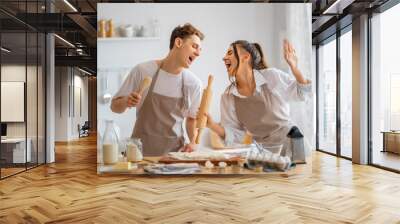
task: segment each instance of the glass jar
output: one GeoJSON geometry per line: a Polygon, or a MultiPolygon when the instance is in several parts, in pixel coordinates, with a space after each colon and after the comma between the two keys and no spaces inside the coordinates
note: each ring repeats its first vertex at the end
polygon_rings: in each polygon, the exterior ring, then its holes
{"type": "Polygon", "coordinates": [[[100,20],[99,22],[99,26],[98,37],[102,38],[106,37],[106,21],[104,20],[100,20]]]}
{"type": "Polygon", "coordinates": [[[132,162],[138,162],[142,160],[143,160],[143,156],[142,145],[141,140],[138,138],[132,138],[128,140],[126,147],[126,155],[127,161],[132,162]]]}
{"type": "Polygon", "coordinates": [[[159,20],[157,19],[153,19],[151,23],[152,27],[152,36],[155,37],[159,37],[160,35],[160,31],[159,20]]]}
{"type": "Polygon", "coordinates": [[[108,37],[113,37],[114,35],[114,29],[113,20],[111,19],[107,21],[107,23],[108,29],[106,35],[108,37]]]}
{"type": "Polygon", "coordinates": [[[118,162],[119,152],[118,147],[119,149],[119,142],[117,134],[114,125],[114,121],[112,120],[106,120],[106,126],[105,131],[103,137],[102,147],[103,155],[103,163],[106,164],[113,164],[118,162]]]}

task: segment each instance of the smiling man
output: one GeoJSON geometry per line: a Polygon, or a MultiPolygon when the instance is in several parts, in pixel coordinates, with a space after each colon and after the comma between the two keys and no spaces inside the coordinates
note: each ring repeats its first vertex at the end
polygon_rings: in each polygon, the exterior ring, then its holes
{"type": "Polygon", "coordinates": [[[134,67],[119,90],[113,98],[111,105],[111,111],[118,113],[123,113],[127,108],[136,107],[136,113],[137,117],[132,135],[133,137],[140,138],[143,144],[143,152],[145,156],[161,156],[167,153],[181,149],[185,151],[193,151],[195,135],[195,124],[197,111],[200,104],[202,87],[201,82],[194,73],[188,70],[191,65],[200,54],[201,50],[201,42],[205,36],[200,31],[190,24],[185,25],[176,27],[171,34],[168,54],[164,59],[150,61],[139,64],[134,67]],[[142,94],[138,94],[138,90],[145,77],[152,77],[151,85],[142,94]],[[183,122],[186,117],[186,130],[190,142],[185,144],[184,137],[183,122]]]}

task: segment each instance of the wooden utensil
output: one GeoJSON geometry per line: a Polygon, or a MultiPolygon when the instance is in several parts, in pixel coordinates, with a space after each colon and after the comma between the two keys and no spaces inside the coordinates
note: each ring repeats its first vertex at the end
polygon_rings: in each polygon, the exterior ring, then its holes
{"type": "Polygon", "coordinates": [[[204,165],[207,161],[211,161],[210,162],[217,166],[219,162],[224,162],[228,165],[233,165],[237,164],[244,159],[240,157],[233,157],[229,159],[223,159],[217,160],[209,159],[211,160],[204,159],[200,159],[194,160],[196,159],[190,160],[181,160],[167,156],[163,156],[165,157],[161,157],[158,162],[161,163],[167,164],[174,163],[199,163],[197,164],[204,165]]]}
{"type": "Polygon", "coordinates": [[[138,93],[140,95],[142,95],[145,90],[149,87],[152,81],[152,78],[148,76],[146,76],[143,80],[139,88],[138,93]]]}
{"type": "Polygon", "coordinates": [[[196,128],[198,128],[198,131],[195,142],[197,144],[199,144],[202,131],[203,128],[206,127],[207,123],[207,116],[204,114],[208,113],[210,104],[211,104],[212,94],[212,90],[211,88],[213,80],[213,76],[210,74],[208,78],[208,84],[206,88],[207,89],[204,89],[198,114],[197,119],[196,128]]]}
{"type": "Polygon", "coordinates": [[[248,132],[247,131],[242,141],[243,144],[247,144],[248,145],[252,143],[253,139],[252,135],[248,132]]]}

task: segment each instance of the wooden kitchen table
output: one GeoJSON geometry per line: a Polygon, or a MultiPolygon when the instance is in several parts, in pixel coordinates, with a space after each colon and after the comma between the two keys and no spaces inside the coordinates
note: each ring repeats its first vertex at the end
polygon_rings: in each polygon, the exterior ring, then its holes
{"type": "Polygon", "coordinates": [[[138,168],[129,170],[112,170],[112,165],[105,165],[99,163],[97,170],[98,174],[103,176],[112,175],[121,175],[144,176],[241,176],[245,175],[254,176],[262,176],[275,175],[286,177],[293,176],[291,175],[311,174],[312,170],[312,165],[311,158],[307,158],[307,164],[298,164],[294,167],[285,172],[279,171],[275,171],[267,172],[252,170],[241,167],[238,165],[230,165],[224,168],[216,166],[212,169],[201,166],[201,171],[196,173],[190,174],[154,174],[144,171],[143,167],[149,164],[157,163],[160,157],[145,157],[144,160],[138,163],[138,168]]]}

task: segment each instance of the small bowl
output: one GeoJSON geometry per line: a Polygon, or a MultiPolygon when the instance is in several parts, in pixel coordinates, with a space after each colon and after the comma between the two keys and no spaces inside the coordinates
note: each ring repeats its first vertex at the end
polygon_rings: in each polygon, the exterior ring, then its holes
{"type": "Polygon", "coordinates": [[[134,29],[132,25],[124,25],[126,26],[121,26],[119,30],[120,31],[120,35],[123,37],[133,37],[134,35],[134,29]]]}

